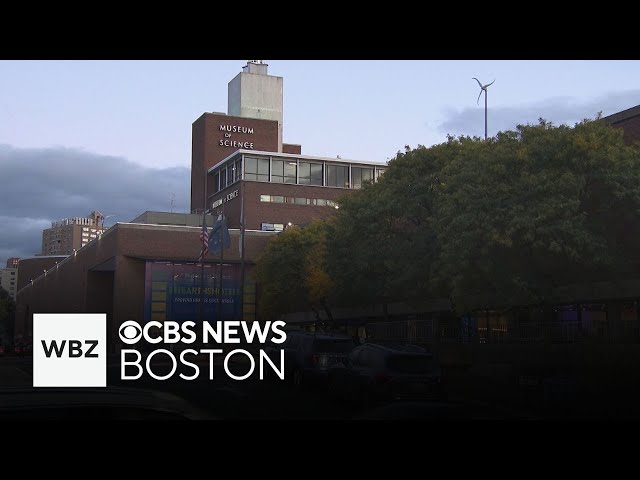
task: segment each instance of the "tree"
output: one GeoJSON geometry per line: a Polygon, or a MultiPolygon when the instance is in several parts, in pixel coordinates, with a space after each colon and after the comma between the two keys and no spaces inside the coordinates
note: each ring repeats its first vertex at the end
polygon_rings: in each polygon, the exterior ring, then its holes
{"type": "Polygon", "coordinates": [[[573,126],[556,126],[541,119],[538,125],[520,125],[513,131],[502,132],[487,141],[468,137],[448,137],[447,142],[430,147],[408,148],[391,160],[382,180],[344,197],[338,215],[331,224],[327,255],[330,274],[343,295],[359,303],[379,302],[383,299],[418,300],[448,295],[461,312],[482,300],[494,306],[548,302],[559,286],[579,282],[625,278],[640,268],[640,251],[635,240],[640,232],[640,150],[624,144],[621,131],[587,119],[573,126]]]}
{"type": "Polygon", "coordinates": [[[8,341],[12,342],[14,333],[15,305],[15,302],[8,292],[1,287],[0,288],[0,341],[0,345],[4,342],[8,341]]]}
{"type": "Polygon", "coordinates": [[[332,323],[333,319],[329,305],[329,298],[333,283],[326,271],[326,228],[324,222],[316,221],[304,227],[294,226],[287,229],[269,242],[257,262],[256,271],[260,292],[259,310],[262,318],[275,318],[281,314],[312,309],[319,319],[319,307],[325,311],[332,323]]]}
{"type": "Polygon", "coordinates": [[[445,193],[439,197],[438,219],[435,225],[442,246],[439,263],[442,280],[448,281],[453,296],[465,302],[470,293],[486,293],[498,304],[546,303],[558,286],[583,281],[607,280],[625,275],[632,264],[638,265],[638,248],[628,237],[637,233],[640,226],[640,151],[624,144],[621,132],[596,122],[586,120],[573,127],[564,126],[556,127],[541,119],[539,125],[518,126],[516,131],[504,132],[487,142],[465,138],[450,141],[460,152],[443,168],[443,177],[447,179],[445,193]]]}

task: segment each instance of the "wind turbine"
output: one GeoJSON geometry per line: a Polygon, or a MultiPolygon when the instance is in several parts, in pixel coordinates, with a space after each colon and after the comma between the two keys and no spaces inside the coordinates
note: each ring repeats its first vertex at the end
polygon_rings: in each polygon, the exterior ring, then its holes
{"type": "Polygon", "coordinates": [[[495,78],[493,82],[492,82],[483,86],[479,80],[474,77],[471,79],[475,79],[479,85],[481,89],[477,100],[477,104],[479,104],[479,100],[484,90],[485,96],[485,141],[487,138],[487,92],[488,94],[487,88],[494,83],[495,83],[495,78]]]}

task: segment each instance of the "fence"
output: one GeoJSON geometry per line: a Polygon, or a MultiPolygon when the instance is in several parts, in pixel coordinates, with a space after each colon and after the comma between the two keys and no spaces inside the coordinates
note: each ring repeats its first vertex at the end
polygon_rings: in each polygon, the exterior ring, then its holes
{"type": "Polygon", "coordinates": [[[424,344],[509,344],[524,343],[528,344],[543,343],[561,344],[566,343],[640,343],[639,322],[630,320],[620,320],[616,326],[603,321],[595,323],[579,321],[520,322],[503,318],[489,319],[488,326],[486,319],[473,319],[464,317],[453,319],[435,319],[403,320],[369,323],[366,327],[367,338],[372,341],[402,342],[424,344]]]}

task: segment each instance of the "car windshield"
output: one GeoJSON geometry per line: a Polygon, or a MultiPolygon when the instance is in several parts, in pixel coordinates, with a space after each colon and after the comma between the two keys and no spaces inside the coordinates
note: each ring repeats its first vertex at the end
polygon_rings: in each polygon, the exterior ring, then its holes
{"type": "Polygon", "coordinates": [[[425,373],[431,371],[433,366],[432,357],[425,355],[392,355],[387,360],[387,364],[388,368],[394,371],[402,373],[425,373]]]}
{"type": "Polygon", "coordinates": [[[317,352],[328,353],[335,353],[346,354],[350,352],[354,347],[354,342],[350,339],[315,339],[314,344],[313,350],[317,352]]]}

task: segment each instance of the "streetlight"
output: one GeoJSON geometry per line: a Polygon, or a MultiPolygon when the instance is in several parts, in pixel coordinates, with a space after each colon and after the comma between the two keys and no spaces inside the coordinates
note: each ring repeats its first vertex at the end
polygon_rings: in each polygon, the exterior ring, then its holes
{"type": "Polygon", "coordinates": [[[102,219],[102,223],[101,228],[104,229],[104,224],[105,220],[111,217],[114,217],[118,215],[116,214],[113,214],[105,216],[102,219]]]}

